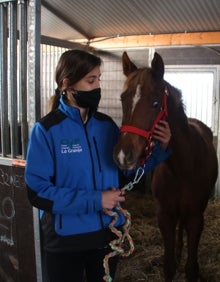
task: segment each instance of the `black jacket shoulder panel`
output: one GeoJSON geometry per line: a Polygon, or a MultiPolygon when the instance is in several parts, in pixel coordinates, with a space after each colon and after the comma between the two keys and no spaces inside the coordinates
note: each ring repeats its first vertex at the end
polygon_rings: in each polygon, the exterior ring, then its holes
{"type": "Polygon", "coordinates": [[[45,116],[39,120],[39,124],[40,122],[44,127],[47,131],[48,130],[53,126],[60,123],[60,122],[64,120],[67,116],[58,109],[55,110],[49,113],[45,116]]]}
{"type": "Polygon", "coordinates": [[[95,118],[99,120],[104,121],[114,122],[112,118],[106,114],[100,112],[96,112],[94,115],[95,118]]]}

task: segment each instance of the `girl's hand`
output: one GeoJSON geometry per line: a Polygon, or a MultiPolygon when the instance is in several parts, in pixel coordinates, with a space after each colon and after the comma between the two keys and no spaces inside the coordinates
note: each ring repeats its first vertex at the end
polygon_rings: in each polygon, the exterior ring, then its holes
{"type": "Polygon", "coordinates": [[[105,209],[111,209],[117,206],[118,204],[118,202],[124,202],[125,200],[125,192],[121,190],[117,190],[114,188],[111,190],[103,191],[102,194],[102,207],[105,209]]]}
{"type": "Polygon", "coordinates": [[[167,121],[161,120],[155,127],[153,134],[153,138],[161,142],[161,145],[164,150],[166,149],[170,141],[171,137],[171,133],[169,125],[167,121]]]}

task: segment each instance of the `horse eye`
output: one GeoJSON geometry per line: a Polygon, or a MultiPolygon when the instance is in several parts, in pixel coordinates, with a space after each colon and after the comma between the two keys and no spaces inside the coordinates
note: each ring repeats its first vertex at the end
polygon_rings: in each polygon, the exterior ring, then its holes
{"type": "Polygon", "coordinates": [[[156,101],[153,102],[153,107],[156,108],[157,108],[159,103],[156,101]]]}

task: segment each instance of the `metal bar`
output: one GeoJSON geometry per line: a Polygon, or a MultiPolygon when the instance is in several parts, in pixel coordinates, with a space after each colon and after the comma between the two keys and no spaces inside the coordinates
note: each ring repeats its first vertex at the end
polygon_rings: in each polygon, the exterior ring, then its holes
{"type": "Polygon", "coordinates": [[[40,228],[39,215],[39,211],[38,209],[33,207],[33,218],[34,236],[35,248],[35,252],[36,264],[37,282],[47,282],[47,280],[45,280],[42,269],[42,261],[41,263],[42,257],[41,249],[40,232],[40,228]]]}
{"type": "Polygon", "coordinates": [[[20,30],[19,37],[19,94],[20,98],[19,107],[20,105],[19,111],[21,126],[22,151],[22,158],[25,158],[26,154],[26,150],[28,137],[27,113],[27,2],[25,1],[19,1],[19,15],[20,13],[19,22],[19,32],[20,30]]]}
{"type": "Polygon", "coordinates": [[[81,49],[87,49],[93,51],[95,51],[96,50],[92,47],[86,46],[82,44],[78,43],[72,42],[65,40],[54,38],[42,35],[41,36],[41,44],[50,45],[52,46],[65,48],[70,49],[78,48],[81,49]]]}
{"type": "MultiPolygon", "coordinates": [[[[41,0],[29,0],[29,5],[28,9],[29,13],[28,22],[28,66],[28,117],[29,129],[33,124],[34,122],[40,118],[41,109],[40,96],[40,45],[41,23],[41,0]]],[[[35,248],[36,264],[37,282],[42,282],[43,280],[42,268],[41,259],[41,255],[39,227],[39,217],[38,210],[34,209],[34,226],[35,248]]]]}
{"type": "Polygon", "coordinates": [[[17,1],[15,0],[0,0],[0,5],[2,3],[15,2],[17,1]]]}
{"type": "Polygon", "coordinates": [[[28,50],[28,73],[29,77],[28,82],[28,118],[29,128],[31,128],[34,122],[39,119],[41,115],[40,82],[40,39],[41,23],[40,19],[41,15],[41,1],[33,0],[29,0],[29,22],[28,36],[29,34],[28,40],[29,44],[28,45],[29,49],[28,50]]]}
{"type": "Polygon", "coordinates": [[[11,2],[8,6],[9,6],[9,79],[10,83],[9,87],[10,105],[10,134],[11,154],[11,158],[15,158],[18,153],[18,133],[17,110],[17,7],[16,3],[11,2]]]}
{"type": "Polygon", "coordinates": [[[7,5],[1,4],[0,4],[0,55],[1,53],[0,60],[0,81],[1,101],[1,105],[0,103],[1,109],[1,133],[0,131],[1,137],[1,146],[2,156],[4,157],[8,154],[9,150],[8,142],[9,140],[8,119],[8,94],[7,73],[7,5]]]}
{"type": "Polygon", "coordinates": [[[13,159],[9,158],[0,157],[0,165],[11,166],[12,166],[12,160],[13,159]]]}
{"type": "Polygon", "coordinates": [[[34,64],[35,66],[35,110],[35,119],[38,120],[41,116],[41,103],[40,84],[40,54],[41,34],[41,1],[36,0],[35,7],[35,52],[34,56],[35,60],[34,64]]]}

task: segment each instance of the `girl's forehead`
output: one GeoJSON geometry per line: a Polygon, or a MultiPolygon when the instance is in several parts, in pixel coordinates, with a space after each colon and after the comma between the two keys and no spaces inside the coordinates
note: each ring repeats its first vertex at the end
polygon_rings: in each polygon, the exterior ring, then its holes
{"type": "Polygon", "coordinates": [[[94,76],[94,78],[102,76],[101,75],[101,73],[100,66],[98,66],[93,69],[87,74],[86,74],[85,78],[93,78],[94,76]]]}

